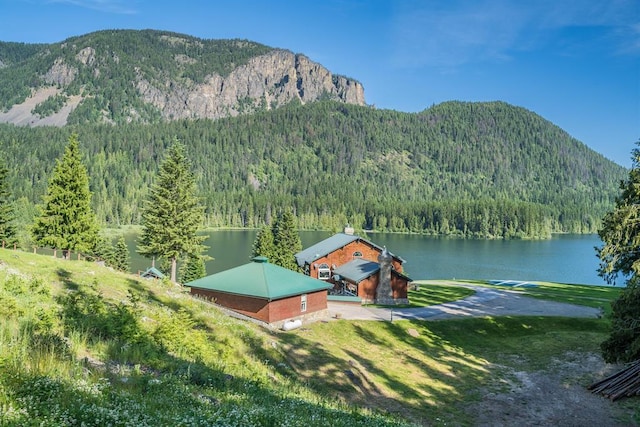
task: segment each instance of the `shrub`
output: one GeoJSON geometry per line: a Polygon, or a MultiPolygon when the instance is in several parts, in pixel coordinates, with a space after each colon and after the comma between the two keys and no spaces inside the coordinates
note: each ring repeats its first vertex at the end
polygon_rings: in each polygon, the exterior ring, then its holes
{"type": "Polygon", "coordinates": [[[611,333],[608,339],[601,344],[601,347],[604,359],[608,362],[628,362],[640,359],[640,287],[638,283],[637,275],[636,278],[629,281],[627,287],[623,289],[618,298],[612,303],[611,326],[611,333]]]}

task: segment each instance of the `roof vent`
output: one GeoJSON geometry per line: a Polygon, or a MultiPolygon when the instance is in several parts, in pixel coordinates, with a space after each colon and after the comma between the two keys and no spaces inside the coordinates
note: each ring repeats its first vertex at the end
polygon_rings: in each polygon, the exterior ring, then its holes
{"type": "Polygon", "coordinates": [[[253,258],[252,261],[258,263],[267,263],[269,259],[263,256],[257,256],[253,258]]]}

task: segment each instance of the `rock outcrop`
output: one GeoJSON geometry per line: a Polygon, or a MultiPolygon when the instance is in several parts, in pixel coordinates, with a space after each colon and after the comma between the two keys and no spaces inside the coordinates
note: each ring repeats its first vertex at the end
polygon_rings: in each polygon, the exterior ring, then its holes
{"type": "Polygon", "coordinates": [[[168,80],[161,85],[155,84],[147,80],[140,74],[136,87],[142,96],[144,101],[153,105],[161,111],[163,116],[168,119],[189,118],[219,118],[279,107],[295,100],[305,103],[327,98],[358,105],[365,105],[364,90],[360,82],[341,76],[334,75],[321,65],[310,60],[306,56],[282,50],[275,50],[271,53],[259,56],[232,71],[226,78],[216,74],[210,75],[204,83],[189,86],[168,80]]]}
{"type": "MultiPolygon", "coordinates": [[[[211,46],[206,57],[206,43],[215,43],[179,35],[168,35],[156,32],[116,32],[100,32],[100,37],[85,36],[81,39],[70,39],[59,45],[50,45],[33,56],[33,61],[50,61],[47,71],[40,75],[40,85],[29,85],[32,96],[25,98],[23,102],[0,108],[0,121],[32,126],[45,125],[64,125],[77,107],[84,106],[81,120],[101,120],[107,123],[156,121],[160,117],[165,120],[206,118],[215,119],[274,109],[293,102],[305,103],[329,99],[351,104],[365,105],[364,88],[358,81],[332,73],[320,64],[303,55],[280,49],[274,49],[244,41],[225,42],[228,50],[220,49],[222,57],[220,61],[211,60],[211,46]],[[255,50],[254,56],[238,56],[242,49],[255,50]],[[157,40],[149,45],[144,45],[145,37],[157,40]],[[122,46],[134,46],[128,50],[122,46]]],[[[0,61],[0,67],[8,65],[0,61]]],[[[16,63],[8,66],[22,66],[16,63]]]]}

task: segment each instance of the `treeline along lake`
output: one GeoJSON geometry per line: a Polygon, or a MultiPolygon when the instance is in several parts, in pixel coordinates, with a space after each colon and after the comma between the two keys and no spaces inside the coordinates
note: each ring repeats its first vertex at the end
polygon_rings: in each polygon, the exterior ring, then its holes
{"type": "MultiPolygon", "coordinates": [[[[413,280],[428,279],[466,279],[546,281],[575,284],[607,285],[597,274],[599,262],[594,247],[603,244],[596,234],[558,234],[547,240],[490,240],[437,237],[414,234],[372,233],[363,237],[381,246],[385,246],[392,252],[405,260],[404,270],[413,280]]],[[[245,263],[249,261],[257,230],[226,230],[207,232],[208,255],[214,259],[206,262],[207,274],[213,274],[245,263]]],[[[130,233],[125,236],[131,255],[131,268],[133,272],[143,271],[151,265],[151,261],[136,254],[136,234],[130,233]]],[[[332,235],[330,232],[315,231],[299,232],[304,248],[332,235]]]]}

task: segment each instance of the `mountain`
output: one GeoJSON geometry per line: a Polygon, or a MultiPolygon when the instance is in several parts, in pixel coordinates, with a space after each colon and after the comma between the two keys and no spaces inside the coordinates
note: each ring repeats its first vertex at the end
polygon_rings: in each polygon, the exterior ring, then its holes
{"type": "Polygon", "coordinates": [[[0,122],[31,126],[94,123],[148,123],[187,118],[204,118],[215,119],[277,108],[292,102],[305,103],[325,99],[360,105],[365,105],[364,90],[359,82],[343,76],[335,75],[319,64],[302,55],[244,40],[206,40],[175,33],[151,30],[109,30],[96,32],[52,44],[29,44],[0,42],[0,122]]]}
{"type": "Polygon", "coordinates": [[[44,193],[55,158],[60,157],[71,132],[77,132],[88,167],[96,212],[106,224],[138,224],[140,211],[165,149],[177,138],[185,144],[197,177],[208,226],[260,227],[282,207],[293,207],[301,229],[341,229],[347,222],[360,229],[485,237],[547,237],[553,232],[596,232],[603,214],[611,208],[627,171],[589,148],[534,112],[501,102],[447,102],[413,114],[329,101],[320,101],[303,105],[294,103],[277,109],[215,120],[179,120],[148,125],[132,123],[115,126],[106,124],[31,128],[0,124],[0,150],[10,166],[10,180],[23,218],[28,217],[44,193]]]}
{"type": "Polygon", "coordinates": [[[21,217],[27,224],[45,189],[55,159],[60,156],[71,132],[77,132],[87,160],[96,213],[107,225],[138,224],[140,209],[165,149],[177,138],[186,144],[199,180],[208,226],[258,227],[270,221],[274,210],[293,206],[300,228],[340,229],[347,221],[357,228],[485,237],[547,237],[553,232],[596,232],[603,214],[611,208],[626,170],[601,156],[534,112],[501,102],[474,103],[446,102],[414,114],[366,107],[363,86],[355,80],[335,75],[302,55],[244,40],[205,40],[181,34],[151,30],[116,30],[96,32],[52,44],[0,43],[0,123],[0,149],[10,168],[10,181],[21,217]]]}

